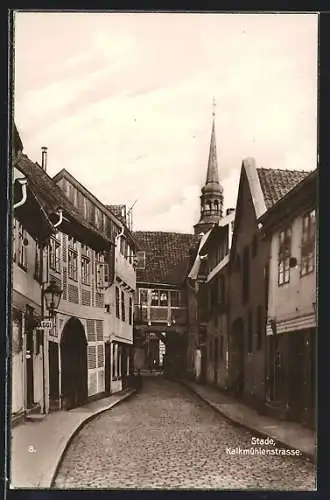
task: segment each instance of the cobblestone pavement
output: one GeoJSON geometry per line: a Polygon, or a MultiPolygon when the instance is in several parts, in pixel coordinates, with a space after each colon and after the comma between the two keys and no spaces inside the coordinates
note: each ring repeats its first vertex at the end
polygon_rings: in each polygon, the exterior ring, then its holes
{"type": "Polygon", "coordinates": [[[127,401],[91,421],[75,436],[64,457],[54,484],[54,488],[159,489],[249,489],[315,490],[315,467],[300,456],[252,455],[229,454],[227,448],[251,448],[251,434],[230,424],[211,408],[184,387],[161,377],[144,378],[142,391],[127,401]]]}

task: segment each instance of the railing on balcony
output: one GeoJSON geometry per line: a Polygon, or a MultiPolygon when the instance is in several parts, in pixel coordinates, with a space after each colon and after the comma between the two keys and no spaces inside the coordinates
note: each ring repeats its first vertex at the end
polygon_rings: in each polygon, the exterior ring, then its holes
{"type": "Polygon", "coordinates": [[[154,306],[140,305],[138,304],[135,306],[134,319],[135,324],[139,324],[158,323],[171,325],[176,324],[185,324],[187,321],[187,308],[185,307],[154,306]]]}

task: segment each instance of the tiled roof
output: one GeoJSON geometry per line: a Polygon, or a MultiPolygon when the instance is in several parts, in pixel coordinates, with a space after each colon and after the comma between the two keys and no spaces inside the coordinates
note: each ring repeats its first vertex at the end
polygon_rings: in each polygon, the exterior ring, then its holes
{"type": "Polygon", "coordinates": [[[306,177],[311,172],[292,170],[269,169],[263,168],[257,168],[257,171],[267,210],[272,207],[292,189],[306,177]]]}
{"type": "MultiPolygon", "coordinates": [[[[72,220],[66,224],[67,228],[66,232],[70,235],[70,226],[74,222],[92,239],[96,239],[99,243],[101,238],[105,244],[108,240],[88,222],[84,218],[64,194],[60,188],[48,174],[39,165],[34,163],[24,154],[20,154],[14,162],[14,168],[15,166],[27,177],[29,186],[45,211],[49,216],[54,215],[59,208],[62,208],[64,215],[72,220]]],[[[65,227],[65,222],[61,225],[61,229],[65,227]]]]}
{"type": "Polygon", "coordinates": [[[173,285],[181,285],[185,278],[189,270],[189,264],[191,257],[191,249],[198,245],[199,237],[194,234],[166,232],[153,232],[135,231],[134,235],[138,243],[141,250],[146,252],[145,269],[137,269],[137,282],[166,284],[173,285]]]}

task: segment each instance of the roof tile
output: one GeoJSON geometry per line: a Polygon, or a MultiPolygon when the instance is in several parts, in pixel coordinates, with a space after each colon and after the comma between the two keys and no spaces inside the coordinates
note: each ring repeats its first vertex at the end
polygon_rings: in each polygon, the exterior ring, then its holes
{"type": "Polygon", "coordinates": [[[146,251],[146,267],[142,270],[137,268],[137,282],[155,283],[173,285],[181,285],[188,271],[188,268],[191,257],[191,249],[195,247],[199,241],[199,237],[193,234],[169,232],[153,232],[135,231],[134,235],[138,242],[140,249],[146,251]]]}
{"type": "Polygon", "coordinates": [[[257,168],[258,175],[262,191],[264,196],[266,207],[268,209],[272,207],[292,189],[306,177],[311,172],[292,170],[271,169],[261,168],[257,168]]]}

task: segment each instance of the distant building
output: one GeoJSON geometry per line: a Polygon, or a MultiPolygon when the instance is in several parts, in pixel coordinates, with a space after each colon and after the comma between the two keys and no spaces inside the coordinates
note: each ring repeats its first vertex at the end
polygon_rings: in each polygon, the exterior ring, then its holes
{"type": "Polygon", "coordinates": [[[316,397],[316,329],[317,325],[316,318],[316,269],[317,265],[316,252],[316,222],[317,170],[308,175],[293,189],[259,219],[266,238],[270,243],[268,304],[266,338],[266,400],[268,407],[274,414],[305,423],[311,427],[315,427],[316,397]]]}
{"type": "Polygon", "coordinates": [[[163,360],[168,367],[173,362],[173,369],[183,369],[182,360],[185,350],[183,346],[186,340],[187,328],[187,300],[185,286],[185,278],[188,270],[190,255],[190,248],[197,244],[198,238],[191,234],[160,232],[148,232],[138,231],[134,233],[140,249],[136,268],[137,276],[137,285],[134,326],[135,332],[135,348],[144,351],[144,368],[158,367],[163,360]],[[162,344],[165,344],[165,356],[162,344]]]}

